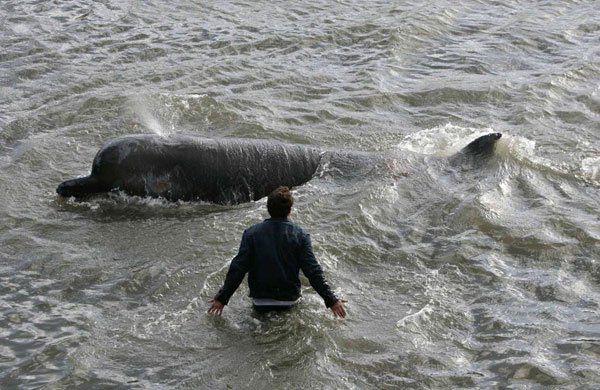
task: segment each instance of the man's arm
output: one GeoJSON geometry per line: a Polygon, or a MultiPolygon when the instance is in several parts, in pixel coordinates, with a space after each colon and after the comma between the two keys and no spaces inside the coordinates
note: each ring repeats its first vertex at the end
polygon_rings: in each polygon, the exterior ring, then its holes
{"type": "Polygon", "coordinates": [[[248,271],[251,265],[251,250],[249,234],[245,231],[242,237],[238,254],[233,258],[226,276],[223,286],[216,295],[213,300],[210,301],[211,305],[208,311],[211,314],[221,315],[224,306],[228,304],[229,300],[241,283],[245,275],[248,271]]]}
{"type": "Polygon", "coordinates": [[[335,315],[344,318],[346,314],[343,303],[343,301],[337,298],[331,289],[325,278],[321,267],[314,255],[310,238],[310,235],[306,234],[303,238],[302,243],[302,249],[300,265],[304,274],[308,279],[311,285],[323,299],[325,302],[326,307],[331,308],[335,315]]]}

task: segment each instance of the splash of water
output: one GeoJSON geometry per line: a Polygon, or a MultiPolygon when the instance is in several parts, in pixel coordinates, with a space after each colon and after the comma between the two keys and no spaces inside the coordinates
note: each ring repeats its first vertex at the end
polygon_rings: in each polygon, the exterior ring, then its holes
{"type": "Polygon", "coordinates": [[[161,115],[161,111],[165,111],[165,106],[161,105],[147,97],[138,96],[134,98],[130,99],[130,105],[135,117],[138,119],[145,128],[158,135],[164,137],[174,132],[174,127],[173,123],[166,123],[163,119],[164,115],[161,115]]]}
{"type": "Polygon", "coordinates": [[[397,148],[421,154],[434,155],[441,157],[449,156],[457,152],[469,142],[480,136],[496,131],[491,128],[470,128],[462,127],[450,124],[445,125],[423,130],[410,134],[397,145],[397,148]]]}

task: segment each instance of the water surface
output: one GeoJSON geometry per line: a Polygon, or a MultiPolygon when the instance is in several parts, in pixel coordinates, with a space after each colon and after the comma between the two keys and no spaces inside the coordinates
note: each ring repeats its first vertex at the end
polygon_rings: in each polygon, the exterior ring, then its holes
{"type": "Polygon", "coordinates": [[[360,2],[298,2],[92,1],[66,2],[2,0],[0,10],[0,387],[8,389],[59,388],[416,388],[597,388],[600,384],[600,196],[600,41],[600,12],[595,1],[516,2],[512,1],[360,2]],[[337,293],[348,299],[349,319],[335,320],[306,282],[302,304],[290,313],[264,318],[252,312],[244,283],[220,319],[206,316],[207,302],[219,288],[245,227],[266,217],[264,200],[230,207],[114,196],[82,202],[57,198],[55,188],[62,180],[88,174],[96,150],[110,138],[131,133],[192,134],[200,136],[266,139],[377,154],[386,157],[389,167],[342,178],[325,163],[312,181],[294,190],[296,201],[293,219],[311,232],[314,249],[337,293]],[[491,131],[504,133],[493,158],[476,170],[451,169],[443,160],[474,138],[491,131]]]}

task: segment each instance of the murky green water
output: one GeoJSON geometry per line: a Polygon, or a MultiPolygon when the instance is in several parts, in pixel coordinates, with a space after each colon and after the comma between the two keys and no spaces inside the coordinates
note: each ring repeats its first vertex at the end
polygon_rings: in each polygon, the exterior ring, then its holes
{"type": "Polygon", "coordinates": [[[597,388],[600,384],[600,196],[600,11],[595,1],[515,2],[511,1],[423,2],[291,2],[27,1],[3,0],[0,5],[0,381],[1,389],[124,388],[156,389],[177,388],[597,388]],[[88,173],[93,156],[105,141],[126,133],[151,133],[268,139],[379,154],[389,161],[389,170],[362,172],[343,178],[325,164],[313,180],[295,190],[296,206],[293,218],[311,232],[315,251],[337,292],[348,299],[349,319],[336,321],[306,283],[302,305],[288,314],[265,318],[253,313],[243,284],[220,319],[206,316],[207,302],[219,287],[245,227],[266,217],[264,200],[234,207],[117,197],[80,202],[58,199],[54,191],[60,181],[88,173]],[[493,159],[475,171],[450,170],[443,159],[476,137],[491,130],[504,133],[493,159]]]}

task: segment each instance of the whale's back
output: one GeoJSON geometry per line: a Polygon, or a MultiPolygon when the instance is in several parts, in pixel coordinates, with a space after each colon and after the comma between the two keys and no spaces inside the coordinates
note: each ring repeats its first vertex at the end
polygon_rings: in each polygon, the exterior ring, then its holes
{"type": "Polygon", "coordinates": [[[162,197],[173,200],[204,200],[219,203],[238,203],[262,198],[279,185],[296,186],[304,183],[312,177],[319,163],[319,151],[313,148],[300,145],[290,145],[277,142],[239,139],[209,139],[180,136],[166,138],[147,135],[123,137],[109,142],[99,151],[94,160],[92,168],[92,176],[111,182],[111,190],[121,190],[132,195],[162,197]]]}

